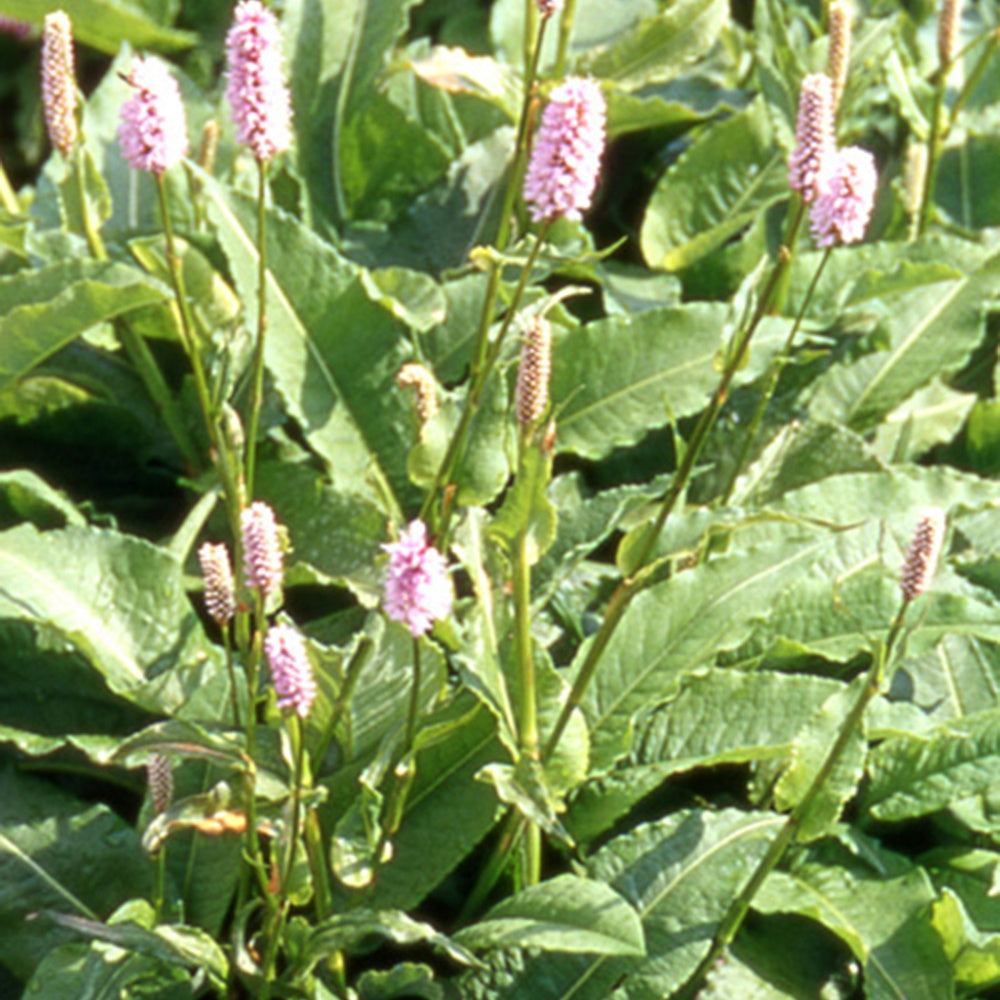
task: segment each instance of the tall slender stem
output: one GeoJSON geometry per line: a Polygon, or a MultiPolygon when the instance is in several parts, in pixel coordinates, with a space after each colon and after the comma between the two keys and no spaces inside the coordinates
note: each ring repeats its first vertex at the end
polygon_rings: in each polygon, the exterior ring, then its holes
{"type": "Polygon", "coordinates": [[[521,751],[525,756],[538,759],[538,729],[536,677],[531,635],[530,591],[530,567],[527,555],[527,529],[518,532],[512,546],[512,567],[515,619],[515,645],[520,681],[520,713],[519,736],[521,751]]]}
{"type": "Polygon", "coordinates": [[[295,759],[292,789],[292,807],[288,846],[284,871],[281,881],[281,894],[283,900],[287,900],[288,889],[297,851],[299,825],[300,821],[305,745],[305,735],[299,717],[294,714],[289,717],[288,731],[293,743],[295,759]]]}
{"type": "Polygon", "coordinates": [[[869,704],[880,688],[902,629],[909,601],[904,600],[891,623],[886,641],[876,653],[860,690],[841,726],[833,743],[803,796],[790,813],[742,890],[730,905],[718,927],[709,950],[678,996],[680,1000],[689,1000],[695,996],[704,979],[738,933],[757,891],[782,858],[802,824],[808,817],[818,797],[863,718],[869,704]]]}
{"type": "Polygon", "coordinates": [[[253,497],[256,462],[256,451],[261,407],[262,409],[265,350],[265,338],[268,324],[267,311],[267,255],[266,232],[266,195],[267,161],[258,160],[258,203],[257,207],[258,267],[258,312],[257,334],[252,365],[250,410],[246,443],[245,476],[247,495],[253,497]]]}
{"type": "Polygon", "coordinates": [[[727,487],[723,495],[723,505],[728,503],[732,495],[737,480],[756,442],[763,419],[776,390],[779,379],[784,366],[790,358],[793,343],[823,271],[832,252],[832,246],[826,249],[815,272],[789,333],[781,350],[772,362],[768,374],[768,380],[746,431],[739,457],[732,470],[727,487]]]}
{"type": "Polygon", "coordinates": [[[558,39],[558,43],[554,75],[558,79],[565,73],[569,44],[572,33],[577,4],[577,0],[566,0],[561,16],[558,39]]]}
{"type": "Polygon", "coordinates": [[[71,153],[72,163],[71,168],[73,172],[80,206],[81,223],[88,246],[92,255],[99,260],[107,260],[108,256],[102,240],[92,218],[86,188],[86,151],[82,142],[78,142],[71,153]]]}
{"type": "Polygon", "coordinates": [[[941,138],[943,104],[946,85],[946,68],[941,66],[935,87],[928,141],[928,149],[926,169],[924,176],[924,185],[917,220],[917,236],[921,235],[926,229],[935,185],[941,138]]]}

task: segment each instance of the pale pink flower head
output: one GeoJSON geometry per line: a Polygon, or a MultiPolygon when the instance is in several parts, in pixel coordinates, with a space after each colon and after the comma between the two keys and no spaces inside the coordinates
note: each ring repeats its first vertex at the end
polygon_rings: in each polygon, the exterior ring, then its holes
{"type": "Polygon", "coordinates": [[[812,202],[818,193],[817,186],[827,158],[834,150],[834,109],[830,77],[823,73],[806,75],[801,84],[796,127],[796,143],[789,158],[789,184],[792,189],[799,192],[806,203],[812,202]]]}
{"type": "Polygon", "coordinates": [[[232,567],[227,547],[223,543],[215,544],[205,541],[197,551],[204,582],[204,603],[209,614],[218,625],[223,626],[233,619],[235,612],[235,591],[232,567]]]}
{"type": "Polygon", "coordinates": [[[302,718],[306,717],[317,694],[317,690],[304,640],[299,632],[289,625],[277,624],[269,629],[264,640],[264,649],[276,693],[278,697],[277,704],[280,709],[291,708],[302,718]]]}
{"type": "Polygon", "coordinates": [[[74,54],[72,26],[69,16],[61,9],[45,16],[42,40],[41,67],[41,90],[44,115],[47,131],[52,144],[64,156],[68,155],[75,144],[78,132],[76,118],[77,94],[74,67],[74,54]]]}
{"type": "Polygon", "coordinates": [[[849,147],[832,153],[827,157],[823,171],[817,184],[818,194],[810,209],[811,230],[817,245],[823,247],[860,242],[864,238],[872,212],[878,179],[874,157],[869,152],[858,147],[849,147]]]}
{"type": "Polygon", "coordinates": [[[439,551],[428,543],[426,527],[422,521],[415,520],[400,533],[399,541],[382,546],[389,554],[389,565],[385,585],[384,607],[389,617],[406,625],[415,638],[430,630],[434,622],[448,616],[452,606],[453,592],[446,559],[439,551]]]}
{"type": "Polygon", "coordinates": [[[577,221],[590,206],[598,180],[605,141],[606,104],[599,85],[594,79],[571,77],[555,88],[544,111],[524,181],[523,194],[533,221],[554,220],[564,216],[577,221]]]}
{"type": "Polygon", "coordinates": [[[931,583],[939,561],[946,528],[946,514],[938,508],[929,508],[922,512],[915,529],[900,575],[900,587],[905,602],[911,601],[925,592],[931,583]]]}
{"type": "Polygon", "coordinates": [[[535,0],[536,5],[542,17],[547,18],[552,16],[561,10],[563,6],[564,0],[535,0]]]}
{"type": "Polygon", "coordinates": [[[31,33],[31,26],[29,23],[16,18],[5,15],[0,15],[0,33],[8,34],[18,38],[24,38],[31,33]]]}
{"type": "Polygon", "coordinates": [[[283,579],[283,550],[274,511],[264,502],[256,501],[241,512],[241,528],[245,584],[266,596],[280,589],[283,579]]]}
{"type": "Polygon", "coordinates": [[[123,156],[133,169],[147,171],[159,176],[182,160],[188,151],[186,116],[178,84],[164,63],[152,57],[134,59],[127,81],[135,91],[122,107],[118,135],[123,156]]]}
{"type": "Polygon", "coordinates": [[[227,94],[236,127],[238,141],[250,148],[258,161],[265,162],[287,149],[291,142],[291,104],[283,67],[281,48],[281,33],[276,17],[258,0],[241,0],[234,12],[234,21],[226,37],[228,75],[227,94]]]}

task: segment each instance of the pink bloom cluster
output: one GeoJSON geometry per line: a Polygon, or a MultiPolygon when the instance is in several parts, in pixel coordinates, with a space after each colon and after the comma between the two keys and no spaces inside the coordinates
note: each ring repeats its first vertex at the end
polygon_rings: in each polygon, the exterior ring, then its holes
{"type": "Polygon", "coordinates": [[[594,79],[570,78],[555,88],[544,111],[524,181],[523,194],[533,221],[554,220],[564,216],[577,221],[589,207],[597,184],[605,141],[606,104],[599,85],[594,79]]]}
{"type": "Polygon", "coordinates": [[[223,544],[215,544],[205,541],[198,550],[198,556],[204,583],[204,603],[209,614],[216,623],[223,627],[233,619],[235,612],[235,590],[231,563],[227,547],[223,544]]]}
{"type": "Polygon", "coordinates": [[[64,156],[69,154],[77,139],[76,107],[77,103],[72,26],[70,19],[64,11],[58,10],[45,16],[42,40],[41,67],[41,87],[44,116],[48,133],[53,146],[64,156]]]}
{"type": "Polygon", "coordinates": [[[288,148],[291,142],[291,103],[282,63],[280,30],[275,16],[258,0],[242,0],[235,9],[233,24],[226,37],[228,74],[227,97],[231,107],[239,141],[249,147],[258,161],[264,162],[288,148]]]}
{"type": "Polygon", "coordinates": [[[400,533],[399,541],[382,546],[390,556],[385,588],[385,610],[391,618],[406,625],[415,638],[428,632],[435,621],[447,617],[451,609],[453,598],[453,590],[445,557],[427,541],[426,527],[422,521],[416,520],[400,533]]]}
{"type": "Polygon", "coordinates": [[[280,589],[283,579],[283,551],[274,512],[266,503],[258,501],[243,510],[241,514],[241,528],[245,582],[248,587],[259,590],[264,597],[280,589]]]}
{"type": "Polygon", "coordinates": [[[176,164],[187,154],[188,146],[185,111],[177,82],[163,63],[156,59],[139,57],[133,62],[127,81],[136,90],[122,107],[118,134],[122,154],[133,169],[148,171],[159,176],[176,164]]]}
{"type": "Polygon", "coordinates": [[[834,146],[832,85],[829,77],[823,73],[806,75],[801,84],[796,129],[796,144],[789,158],[789,183],[792,189],[798,191],[806,203],[813,201],[817,194],[817,184],[826,158],[834,146]]]}
{"type": "Polygon", "coordinates": [[[277,704],[280,709],[291,708],[302,718],[307,715],[316,696],[317,690],[304,640],[297,630],[285,624],[277,624],[269,629],[264,640],[264,649],[278,699],[277,704]]]}
{"type": "Polygon", "coordinates": [[[535,0],[536,5],[541,15],[546,18],[550,17],[562,9],[563,5],[563,0],[535,0]]]}
{"type": "Polygon", "coordinates": [[[864,237],[871,216],[878,180],[874,157],[867,151],[858,147],[849,147],[828,153],[818,186],[819,192],[810,209],[811,231],[818,246],[824,247],[860,242],[864,237]]]}

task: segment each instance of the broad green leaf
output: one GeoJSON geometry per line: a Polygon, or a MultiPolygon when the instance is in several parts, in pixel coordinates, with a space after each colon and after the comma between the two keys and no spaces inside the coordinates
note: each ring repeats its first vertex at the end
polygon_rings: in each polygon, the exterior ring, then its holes
{"type": "Polygon", "coordinates": [[[649,310],[638,315],[601,320],[570,330],[556,340],[553,350],[551,394],[558,431],[556,448],[591,458],[602,458],[617,446],[635,444],[647,431],[700,410],[718,380],[712,364],[721,343],[725,309],[715,304],[699,303],[672,308],[649,310]]]}
{"type": "Polygon", "coordinates": [[[388,970],[371,969],[359,976],[356,985],[360,1000],[444,1000],[444,993],[441,985],[435,981],[434,971],[427,965],[402,961],[388,970]]]}
{"type": "Polygon", "coordinates": [[[864,967],[865,995],[872,1000],[944,1000],[953,996],[951,972],[940,939],[931,925],[929,908],[935,894],[925,872],[917,867],[899,875],[878,877],[869,871],[829,864],[808,863],[797,867],[793,873],[775,872],[769,877],[755,899],[754,907],[765,912],[797,913],[818,920],[845,942],[864,967]]]}
{"type": "Polygon", "coordinates": [[[172,556],[143,540],[106,530],[75,527],[42,533],[27,525],[0,534],[0,616],[41,624],[71,644],[100,674],[113,692],[150,711],[225,717],[228,685],[219,651],[207,641],[183,588],[181,566],[172,556]]]}
{"type": "Polygon", "coordinates": [[[25,375],[52,354],[91,327],[143,306],[162,301],[167,295],[165,288],[133,268],[113,262],[65,261],[0,280],[0,389],[25,375]]]}
{"type": "Polygon", "coordinates": [[[662,177],[655,188],[643,221],[640,239],[643,255],[650,267],[676,271],[688,267],[729,240],[772,204],[789,195],[785,157],[776,147],[763,102],[757,101],[744,111],[708,126],[662,177]]]}
{"type": "MultiPolygon", "coordinates": [[[[630,747],[632,719],[675,695],[681,677],[712,660],[720,651],[738,644],[784,589],[798,584],[830,543],[830,539],[821,535],[719,558],[682,573],[640,594],[630,605],[609,643],[583,704],[593,735],[593,767],[606,766],[630,747]]],[[[590,643],[583,645],[576,662],[581,663],[590,643]]]]}
{"type": "Polygon", "coordinates": [[[984,301],[994,296],[1000,283],[1000,253],[991,257],[966,277],[933,283],[918,289],[882,299],[891,348],[863,358],[853,365],[833,368],[818,384],[810,409],[818,416],[842,420],[855,430],[869,431],[915,392],[935,378],[955,371],[963,364],[982,339],[985,331],[984,301]]]}
{"type": "Polygon", "coordinates": [[[943,726],[929,738],[899,736],[885,741],[873,750],[869,762],[871,780],[864,797],[864,805],[871,814],[882,820],[895,821],[934,812],[957,800],[986,791],[1000,781],[1000,711],[992,709],[958,719],[943,726]]]}
{"type": "Polygon", "coordinates": [[[512,66],[488,56],[471,55],[463,48],[434,44],[426,55],[408,62],[408,67],[423,81],[450,94],[469,94],[487,101],[502,110],[510,122],[515,122],[520,110],[521,88],[512,66]]]}
{"type": "Polygon", "coordinates": [[[942,153],[934,192],[936,204],[947,212],[950,218],[967,230],[975,230],[1000,225],[1000,195],[988,179],[1000,169],[1000,138],[995,133],[983,134],[973,131],[962,135],[962,142],[950,144],[942,153]]]}
{"type": "Polygon", "coordinates": [[[619,895],[604,883],[572,875],[561,875],[521,891],[497,904],[478,922],[460,931],[455,937],[459,943],[476,950],[499,948],[536,948],[545,951],[615,955],[643,955],[645,951],[643,931],[638,913],[619,895]]]}
{"type": "Polygon", "coordinates": [[[84,144],[78,144],[71,154],[71,159],[66,160],[64,179],[59,186],[60,202],[66,230],[86,239],[88,223],[97,231],[111,215],[112,209],[110,193],[91,152],[84,144]],[[82,172],[82,184],[79,178],[78,170],[82,172]]]}
{"type": "MultiPolygon", "coordinates": [[[[197,42],[197,36],[191,32],[170,28],[156,22],[133,0],[61,0],[60,6],[72,19],[74,37],[77,41],[113,56],[119,51],[122,42],[126,41],[138,48],[167,51],[189,48],[197,42]]],[[[6,14],[41,26],[45,9],[40,10],[37,0],[5,0],[4,9],[6,14]]]]}
{"type": "Polygon", "coordinates": [[[942,445],[954,439],[969,418],[977,399],[974,394],[952,390],[940,380],[934,379],[923,388],[918,390],[901,405],[887,415],[876,431],[872,450],[886,462],[917,461],[935,445],[942,445]]]}
{"type": "Polygon", "coordinates": [[[29,469],[20,469],[0,473],[0,525],[12,526],[23,521],[30,521],[41,529],[68,525],[82,525],[86,521],[74,504],[62,492],[51,487],[40,477],[29,469]]]}
{"type": "Polygon", "coordinates": [[[1000,981],[1000,934],[986,934],[980,931],[972,921],[958,896],[946,888],[933,906],[933,924],[942,940],[947,958],[953,969],[957,987],[970,993],[991,987],[1000,981]]]}
{"type": "Polygon", "coordinates": [[[685,65],[697,59],[716,43],[729,14],[725,0],[676,0],[664,13],[642,20],[635,27],[604,47],[579,59],[573,68],[576,72],[615,81],[627,89],[638,89],[656,83],[662,83],[679,75],[685,65]]]}
{"type": "Polygon", "coordinates": [[[72,938],[66,931],[50,923],[25,920],[27,914],[47,909],[96,919],[135,894],[148,892],[153,874],[134,831],[106,805],[89,805],[44,781],[20,773],[9,767],[0,771],[0,930],[0,962],[24,979],[49,949],[72,938]]]}
{"type": "Polygon", "coordinates": [[[684,983],[708,948],[717,923],[753,869],[782,820],[772,814],[692,810],[641,826],[611,841],[588,862],[586,876],[604,882],[639,911],[645,936],[646,957],[512,953],[491,957],[488,972],[469,974],[461,983],[461,995],[472,1000],[602,1000],[612,997],[631,1000],[669,996],[684,983]]]}
{"type": "MultiPolygon", "coordinates": [[[[794,741],[789,762],[773,789],[777,809],[790,810],[798,806],[809,792],[820,770],[824,767],[852,709],[868,681],[867,675],[861,675],[852,684],[834,692],[813,712],[794,741]]],[[[803,843],[824,835],[837,820],[844,805],[853,796],[864,771],[866,744],[863,724],[855,727],[831,767],[809,809],[803,817],[796,831],[796,838],[803,843]]]]}
{"type": "MultiPolygon", "coordinates": [[[[410,433],[407,402],[394,385],[396,373],[412,355],[401,325],[365,293],[356,267],[289,217],[274,209],[269,215],[269,320],[265,359],[285,408],[302,428],[311,445],[327,460],[335,487],[348,492],[372,494],[373,485],[376,498],[388,501],[412,497],[405,469],[410,433]]],[[[252,201],[230,193],[206,178],[209,209],[246,308],[248,326],[256,328],[257,244],[252,201]]]]}

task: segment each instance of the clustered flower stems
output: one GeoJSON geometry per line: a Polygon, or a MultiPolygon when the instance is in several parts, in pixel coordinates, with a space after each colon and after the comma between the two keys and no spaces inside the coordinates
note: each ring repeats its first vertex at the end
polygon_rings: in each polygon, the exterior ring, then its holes
{"type": "Polygon", "coordinates": [[[693,1000],[710,971],[736,937],[758,890],[779,863],[812,809],[848,744],[862,723],[869,704],[882,688],[904,626],[906,614],[911,603],[928,589],[939,558],[945,530],[944,514],[934,509],[924,513],[917,525],[900,576],[901,602],[889,626],[886,639],[878,644],[861,687],[831,746],[802,797],[789,814],[742,890],[730,905],[719,924],[708,951],[678,995],[678,1000],[693,1000]]]}

